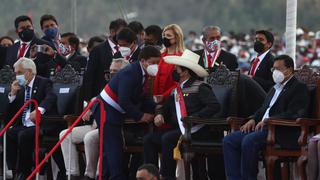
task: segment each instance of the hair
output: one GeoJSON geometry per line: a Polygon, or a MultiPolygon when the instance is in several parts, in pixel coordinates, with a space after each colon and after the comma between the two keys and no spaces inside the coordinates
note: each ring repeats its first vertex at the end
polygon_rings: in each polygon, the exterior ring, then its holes
{"type": "Polygon", "coordinates": [[[1,44],[2,40],[6,39],[10,40],[14,45],[14,41],[11,37],[7,36],[3,36],[1,37],[0,38],[0,42],[1,44]]]}
{"type": "Polygon", "coordinates": [[[56,18],[52,15],[48,14],[44,14],[46,15],[41,16],[40,21],[40,27],[43,28],[42,26],[43,26],[44,21],[52,20],[53,21],[58,25],[56,18]]]}
{"type": "Polygon", "coordinates": [[[145,46],[141,51],[139,54],[138,59],[140,60],[145,59],[143,60],[147,60],[152,57],[161,57],[160,49],[159,51],[156,47],[152,46],[145,46]]]}
{"type": "Polygon", "coordinates": [[[273,34],[269,31],[265,30],[259,30],[254,33],[256,34],[263,34],[266,38],[268,43],[269,41],[271,43],[271,47],[272,46],[274,42],[274,38],[273,34]]]}
{"type": "Polygon", "coordinates": [[[162,30],[159,26],[155,25],[152,25],[148,26],[145,30],[146,35],[154,35],[152,36],[156,37],[157,41],[157,44],[160,45],[162,44],[162,30]]]}
{"type": "Polygon", "coordinates": [[[68,32],[61,34],[61,38],[67,37],[70,36],[76,36],[76,34],[71,32],[68,32]]]}
{"type": "Polygon", "coordinates": [[[18,28],[19,23],[24,21],[28,21],[32,24],[33,24],[32,21],[33,20],[29,17],[25,15],[20,15],[22,16],[18,16],[15,20],[14,22],[15,28],[15,29],[19,29],[18,28]]]}
{"type": "Polygon", "coordinates": [[[171,24],[167,26],[163,29],[162,35],[164,35],[164,32],[168,30],[172,30],[175,36],[176,42],[176,47],[175,51],[178,52],[183,52],[185,50],[184,39],[183,33],[182,30],[179,25],[175,24],[171,24]]]}
{"type": "Polygon", "coordinates": [[[13,67],[15,68],[20,65],[23,65],[21,66],[25,69],[30,69],[35,76],[37,72],[35,62],[34,64],[33,60],[30,59],[25,57],[23,57],[19,59],[14,63],[13,67]]]}
{"type": "Polygon", "coordinates": [[[69,44],[74,47],[75,47],[75,50],[78,51],[80,42],[79,38],[76,36],[70,36],[68,39],[69,44]]]}
{"type": "Polygon", "coordinates": [[[93,47],[95,42],[102,43],[105,39],[103,37],[99,36],[94,36],[90,38],[88,42],[88,46],[86,46],[90,49],[94,48],[93,47]]]}
{"type": "Polygon", "coordinates": [[[128,61],[123,58],[116,58],[112,60],[112,63],[121,63],[121,69],[130,64],[129,61],[128,61]]]}
{"type": "Polygon", "coordinates": [[[289,56],[284,54],[285,55],[280,55],[276,57],[275,56],[274,62],[283,60],[284,62],[284,64],[286,68],[290,68],[294,69],[294,63],[293,59],[289,56]]]}
{"type": "Polygon", "coordinates": [[[160,174],[158,169],[155,165],[151,164],[145,164],[141,165],[138,169],[138,171],[144,170],[148,171],[148,173],[152,174],[154,176],[159,180],[160,180],[160,174]]]}
{"type": "Polygon", "coordinates": [[[186,71],[186,69],[189,73],[191,77],[198,79],[199,77],[197,74],[190,69],[186,67],[179,65],[178,65],[181,69],[182,71],[186,71]]]}
{"type": "Polygon", "coordinates": [[[134,32],[137,34],[138,34],[144,31],[144,28],[141,22],[135,21],[133,21],[128,24],[128,28],[129,28],[134,32]]]}
{"type": "Polygon", "coordinates": [[[215,30],[221,33],[221,28],[217,26],[205,26],[202,31],[203,38],[207,39],[207,34],[208,36],[207,31],[211,30],[215,30]]]}
{"type": "Polygon", "coordinates": [[[131,43],[137,40],[137,36],[136,35],[130,28],[126,27],[122,29],[117,35],[117,41],[119,40],[123,40],[129,43],[131,43]]]}
{"type": "Polygon", "coordinates": [[[109,26],[109,30],[111,30],[111,29],[116,31],[120,28],[122,27],[126,27],[127,26],[127,22],[123,19],[119,18],[120,19],[117,19],[113,21],[111,21],[109,26]]]}

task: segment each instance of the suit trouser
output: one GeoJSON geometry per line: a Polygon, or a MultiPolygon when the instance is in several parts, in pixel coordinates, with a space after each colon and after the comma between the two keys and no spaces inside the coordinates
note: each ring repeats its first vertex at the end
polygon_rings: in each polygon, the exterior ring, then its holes
{"type": "Polygon", "coordinates": [[[87,133],[84,138],[84,142],[86,159],[86,166],[85,175],[91,178],[95,178],[97,169],[99,154],[99,132],[98,128],[87,133]]]}
{"type": "Polygon", "coordinates": [[[238,131],[228,135],[223,139],[223,150],[226,174],[229,180],[254,180],[257,178],[258,168],[259,152],[266,147],[267,129],[265,128],[261,131],[256,132],[244,133],[238,131]]]}
{"type": "Polygon", "coordinates": [[[33,154],[35,146],[35,127],[13,126],[13,127],[8,129],[7,134],[7,161],[9,169],[16,169],[16,172],[19,173],[29,174],[34,163],[33,154]]]}
{"type": "MultiPolygon", "coordinates": [[[[80,175],[79,164],[79,158],[78,153],[76,147],[77,144],[84,142],[84,140],[88,133],[96,129],[92,126],[94,125],[85,125],[83,126],[79,126],[74,128],[72,132],[71,149],[71,157],[69,157],[69,151],[70,133],[61,144],[61,147],[64,159],[65,166],[67,170],[67,174],[76,175],[76,176],[80,175]],[[71,158],[71,169],[69,169],[69,158],[71,158]]],[[[64,135],[67,130],[68,129],[64,130],[60,133],[60,138],[64,135]]],[[[94,177],[96,171],[96,167],[94,172],[90,172],[89,174],[94,177]]],[[[90,153],[90,149],[88,153],[87,150],[85,154],[90,153]]],[[[87,161],[91,161],[91,159],[86,159],[87,161]]],[[[91,147],[94,148],[98,148],[97,146],[95,147],[91,147]]],[[[96,154],[92,156],[97,156],[97,154],[96,154]]],[[[95,168],[97,165],[97,160],[96,163],[95,168]]]]}

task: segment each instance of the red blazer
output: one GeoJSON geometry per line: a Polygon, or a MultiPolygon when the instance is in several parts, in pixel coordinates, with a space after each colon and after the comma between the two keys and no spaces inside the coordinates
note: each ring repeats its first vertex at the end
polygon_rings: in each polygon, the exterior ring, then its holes
{"type": "Polygon", "coordinates": [[[154,95],[163,95],[165,98],[169,96],[171,92],[174,88],[176,86],[176,82],[174,81],[172,77],[172,73],[174,69],[175,65],[169,64],[164,61],[163,57],[168,56],[181,56],[182,54],[182,52],[180,52],[172,54],[168,54],[166,50],[165,52],[162,53],[161,56],[160,62],[158,66],[158,72],[155,78],[154,83],[154,95]]]}

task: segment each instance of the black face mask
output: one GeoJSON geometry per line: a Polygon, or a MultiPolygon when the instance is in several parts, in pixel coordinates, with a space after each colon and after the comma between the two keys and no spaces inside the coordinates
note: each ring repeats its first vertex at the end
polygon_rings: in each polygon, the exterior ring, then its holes
{"type": "Polygon", "coordinates": [[[175,69],[172,74],[172,77],[175,82],[179,82],[180,80],[180,75],[179,74],[175,69]]]}
{"type": "Polygon", "coordinates": [[[20,32],[18,34],[19,38],[24,42],[28,42],[32,40],[34,36],[34,31],[35,30],[31,29],[25,28],[27,29],[24,29],[20,32]]]}
{"type": "Polygon", "coordinates": [[[146,41],[144,42],[145,46],[155,46],[157,44],[151,41],[146,41]]]}
{"type": "Polygon", "coordinates": [[[264,44],[262,42],[258,41],[257,40],[254,44],[254,50],[258,53],[262,53],[264,50],[264,44]]]}
{"type": "Polygon", "coordinates": [[[169,39],[165,37],[163,39],[163,43],[166,48],[167,46],[167,48],[171,46],[170,39],[169,39]]]}

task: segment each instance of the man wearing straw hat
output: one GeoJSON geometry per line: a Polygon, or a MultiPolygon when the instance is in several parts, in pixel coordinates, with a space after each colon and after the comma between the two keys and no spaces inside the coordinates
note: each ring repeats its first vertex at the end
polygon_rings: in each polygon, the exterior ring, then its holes
{"type": "MultiPolygon", "coordinates": [[[[187,116],[194,116],[204,118],[208,118],[213,116],[220,110],[220,106],[210,86],[202,81],[197,79],[209,76],[205,69],[198,65],[199,55],[196,54],[186,49],[182,55],[183,56],[168,56],[164,58],[165,62],[167,63],[176,65],[173,75],[173,79],[177,82],[177,87],[172,92],[170,97],[158,113],[154,120],[155,126],[161,126],[165,121],[175,127],[171,130],[166,132],[159,137],[159,144],[162,149],[162,156],[160,173],[164,179],[175,179],[176,162],[173,158],[173,150],[177,143],[180,136],[185,133],[184,125],[181,119],[187,116]]],[[[209,131],[206,126],[199,124],[192,127],[191,132],[194,139],[202,139],[210,136],[209,131]]],[[[205,172],[194,172],[194,178],[201,179],[201,177],[205,177],[205,172]]]]}

